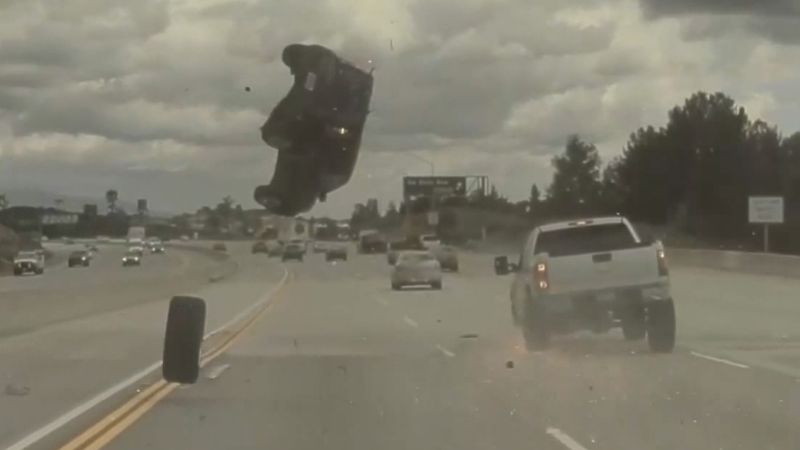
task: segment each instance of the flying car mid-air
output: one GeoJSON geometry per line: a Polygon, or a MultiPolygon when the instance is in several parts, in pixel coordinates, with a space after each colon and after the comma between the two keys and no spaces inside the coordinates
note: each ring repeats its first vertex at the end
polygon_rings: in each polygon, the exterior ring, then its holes
{"type": "Polygon", "coordinates": [[[292,216],[310,209],[317,200],[324,201],[328,193],[346,184],[353,173],[369,108],[373,84],[372,72],[366,72],[339,58],[333,51],[318,45],[291,44],[283,50],[282,58],[294,77],[294,83],[288,94],[276,106],[261,129],[262,137],[266,144],[279,150],[272,179],[269,184],[258,186],[254,193],[255,200],[270,211],[279,215],[292,216]]]}

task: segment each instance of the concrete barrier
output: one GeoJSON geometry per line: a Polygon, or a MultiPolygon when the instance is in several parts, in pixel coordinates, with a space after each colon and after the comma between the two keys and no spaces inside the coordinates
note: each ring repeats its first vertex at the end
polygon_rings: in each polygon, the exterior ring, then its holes
{"type": "Polygon", "coordinates": [[[746,273],[800,278],[800,256],[728,251],[668,248],[666,254],[670,265],[681,267],[698,267],[746,273]]]}

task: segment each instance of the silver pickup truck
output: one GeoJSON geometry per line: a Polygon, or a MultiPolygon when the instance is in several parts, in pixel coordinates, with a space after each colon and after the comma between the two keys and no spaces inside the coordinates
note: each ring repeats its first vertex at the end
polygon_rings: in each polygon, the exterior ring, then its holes
{"type": "Polygon", "coordinates": [[[664,250],[660,242],[649,242],[641,239],[629,221],[620,217],[607,217],[555,223],[538,227],[529,234],[516,264],[508,262],[508,258],[503,256],[495,258],[495,272],[501,275],[514,273],[511,294],[511,306],[514,323],[521,328],[529,350],[546,348],[551,334],[562,334],[580,330],[589,330],[599,333],[605,332],[614,327],[621,327],[625,338],[629,340],[639,340],[647,336],[651,350],[657,352],[671,352],[675,342],[675,312],[670,290],[669,275],[664,250]]]}
{"type": "Polygon", "coordinates": [[[17,254],[14,259],[14,267],[13,269],[14,275],[19,276],[27,273],[40,274],[44,274],[45,259],[43,251],[22,251],[17,254]]]}

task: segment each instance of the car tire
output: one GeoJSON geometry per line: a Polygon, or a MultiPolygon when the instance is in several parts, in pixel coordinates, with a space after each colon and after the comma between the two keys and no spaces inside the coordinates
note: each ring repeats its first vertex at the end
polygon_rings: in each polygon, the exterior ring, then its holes
{"type": "Polygon", "coordinates": [[[634,341],[643,339],[646,335],[647,329],[647,325],[644,308],[638,305],[625,312],[621,320],[621,324],[624,338],[629,341],[634,341]]]}
{"type": "Polygon", "coordinates": [[[402,289],[402,285],[398,283],[392,283],[391,286],[392,290],[393,290],[397,291],[402,289]]]}
{"type": "Polygon", "coordinates": [[[454,265],[451,269],[451,271],[455,273],[459,272],[459,267],[458,265],[454,265]]]}
{"type": "Polygon", "coordinates": [[[536,307],[534,302],[530,298],[525,302],[525,306],[521,322],[521,326],[527,351],[540,351],[545,349],[549,346],[550,332],[547,320],[544,311],[536,307]]]}
{"type": "Polygon", "coordinates": [[[165,381],[186,384],[196,383],[199,375],[200,353],[205,328],[206,306],[205,301],[197,297],[181,296],[172,297],[169,308],[164,342],[162,372],[165,381]]]}
{"type": "Polygon", "coordinates": [[[442,288],[442,282],[440,281],[435,282],[431,283],[431,288],[434,290],[441,290],[442,288]]]}
{"type": "Polygon", "coordinates": [[[676,335],[676,318],[673,300],[671,299],[651,303],[648,307],[647,316],[647,337],[649,346],[652,351],[658,353],[670,353],[674,350],[676,335]]]}
{"type": "Polygon", "coordinates": [[[13,274],[14,272],[14,276],[20,276],[22,275],[22,271],[20,270],[14,269],[13,274]]]}
{"type": "Polygon", "coordinates": [[[35,273],[38,275],[42,275],[44,273],[44,269],[43,268],[39,268],[35,270],[35,273]]]}

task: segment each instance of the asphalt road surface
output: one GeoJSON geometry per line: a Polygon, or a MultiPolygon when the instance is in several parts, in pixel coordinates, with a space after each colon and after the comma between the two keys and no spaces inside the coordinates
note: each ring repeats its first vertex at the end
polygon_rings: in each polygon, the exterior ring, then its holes
{"type": "MultiPolygon", "coordinates": [[[[462,255],[462,273],[445,275],[443,291],[391,291],[384,256],[351,255],[350,262],[324,263],[322,255],[308,255],[305,262],[285,264],[233,249],[240,271],[223,281],[197,290],[210,303],[211,329],[261,299],[271,301],[269,310],[225,353],[206,366],[198,384],[177,389],[137,410],[141,415],[107,437],[111,449],[375,449],[492,449],[496,448],[585,449],[800,449],[800,433],[796,425],[800,410],[800,306],[793,297],[800,291],[800,280],[673,267],[673,284],[678,310],[679,346],[672,355],[652,355],[643,342],[625,342],[618,331],[599,336],[588,334],[558,338],[547,352],[527,353],[518,332],[511,325],[507,296],[510,279],[492,276],[489,256],[462,255]],[[283,266],[292,273],[279,293],[266,297],[283,279],[283,266]]],[[[17,442],[55,411],[66,410],[70,403],[48,404],[64,394],[73,403],[146,366],[145,361],[159,357],[165,308],[163,302],[94,316],[48,329],[60,341],[56,349],[45,348],[55,337],[26,338],[28,354],[0,340],[0,350],[24,356],[17,364],[29,364],[31,373],[46,372],[53,354],[88,369],[61,373],[41,399],[36,392],[0,402],[0,413],[31,411],[25,420],[0,421],[7,434],[0,442],[17,442]]],[[[32,448],[56,448],[106,416],[112,408],[153,382],[152,378],[137,389],[123,393],[48,434],[32,448]]]]}

